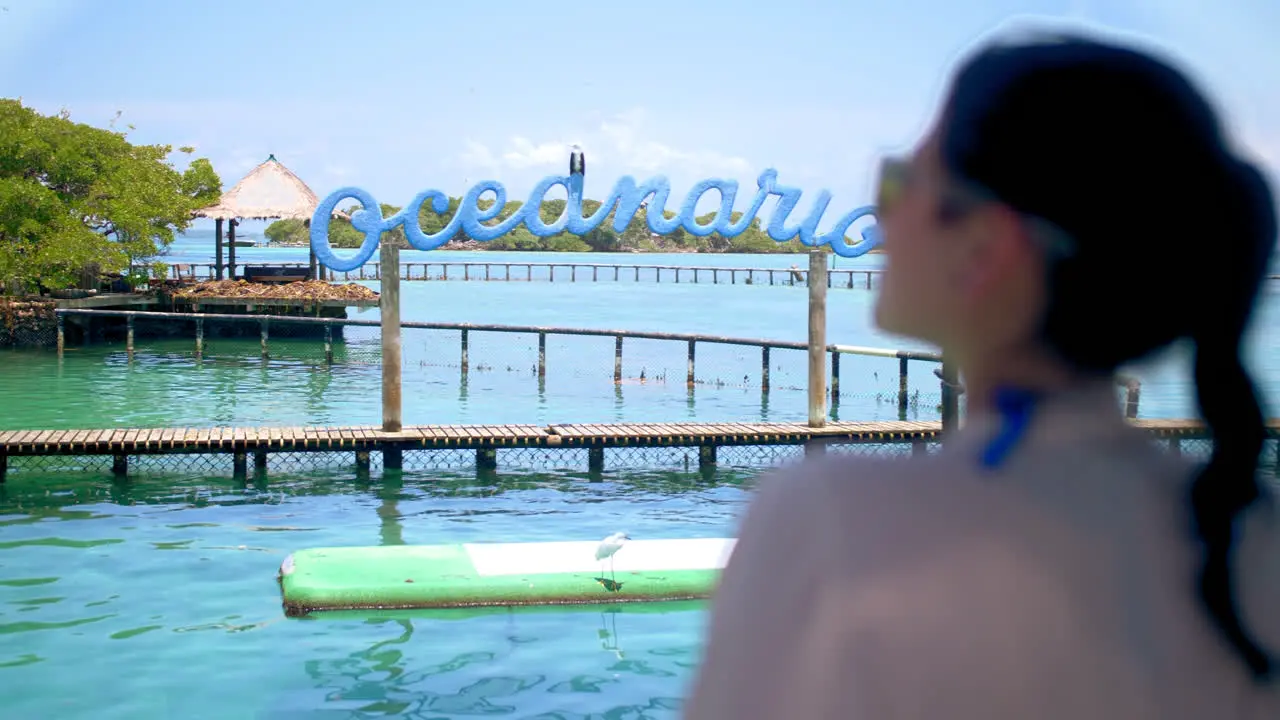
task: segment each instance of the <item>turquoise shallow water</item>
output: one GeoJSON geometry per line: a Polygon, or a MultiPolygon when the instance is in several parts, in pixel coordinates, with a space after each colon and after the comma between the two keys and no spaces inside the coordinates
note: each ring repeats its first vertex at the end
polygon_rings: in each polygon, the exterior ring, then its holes
{"type": "Polygon", "coordinates": [[[597,538],[624,526],[641,538],[724,536],[747,495],[744,477],[723,473],[712,481],[639,473],[591,484],[569,475],[504,475],[489,478],[413,473],[363,484],[343,473],[310,473],[304,476],[274,476],[264,484],[239,487],[223,478],[139,476],[126,485],[103,479],[22,478],[0,489],[0,696],[6,716],[75,718],[424,717],[508,716],[525,718],[674,717],[698,653],[704,616],[700,604],[450,613],[428,618],[407,614],[309,619],[283,618],[273,573],[290,549],[307,546],[597,538]]]}
{"type": "MultiPolygon", "coordinates": [[[[597,484],[576,473],[529,473],[500,469],[496,476],[421,470],[363,480],[346,471],[277,471],[243,486],[212,472],[142,470],[125,484],[91,473],[72,477],[16,472],[0,491],[0,704],[14,717],[105,718],[379,717],[674,718],[698,657],[705,614],[698,605],[501,611],[492,614],[284,619],[274,572],[290,549],[328,545],[596,539],[623,528],[637,537],[707,537],[731,534],[750,491],[752,473],[720,470],[711,478],[664,472],[613,472],[597,484]]],[[[376,331],[353,329],[332,368],[322,365],[318,343],[273,336],[271,360],[259,360],[257,341],[209,339],[206,358],[197,363],[186,340],[144,341],[131,362],[120,345],[69,349],[62,362],[48,352],[0,353],[0,428],[138,427],[376,423],[380,420],[376,331]]],[[[612,338],[550,339],[546,382],[535,379],[536,336],[472,335],[467,379],[459,371],[457,333],[409,330],[405,336],[405,420],[410,423],[804,419],[804,353],[776,351],[771,359],[773,390],[765,397],[758,388],[758,351],[698,346],[699,381],[691,397],[684,385],[684,344],[628,340],[624,352],[624,385],[614,386],[612,338]]],[[[802,288],[704,284],[419,282],[403,284],[405,319],[688,332],[804,341],[806,293],[802,288]]],[[[895,419],[896,361],[846,358],[839,418],[895,419]]],[[[835,343],[927,349],[877,332],[869,323],[873,291],[831,290],[828,337],[835,343]]],[[[1137,370],[1143,381],[1143,416],[1186,417],[1193,406],[1180,353],[1137,370]]],[[[1268,397],[1280,389],[1280,304],[1270,288],[1249,344],[1249,358],[1268,397]]],[[[789,267],[803,257],[625,256],[629,262],[789,267]]],[[[934,418],[937,386],[927,365],[915,364],[910,383],[921,394],[909,417],[934,418]]]]}

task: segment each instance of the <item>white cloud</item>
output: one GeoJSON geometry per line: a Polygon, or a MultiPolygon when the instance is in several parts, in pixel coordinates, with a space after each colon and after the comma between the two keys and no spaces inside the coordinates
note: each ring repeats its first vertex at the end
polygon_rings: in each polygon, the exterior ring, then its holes
{"type": "Polygon", "coordinates": [[[464,151],[458,156],[458,162],[464,169],[477,171],[514,170],[552,170],[566,162],[571,144],[581,144],[591,167],[606,167],[612,172],[647,174],[660,173],[707,177],[718,175],[738,176],[753,170],[746,158],[724,154],[710,149],[686,150],[656,139],[648,126],[646,112],[642,109],[633,109],[601,120],[595,127],[571,138],[556,138],[536,140],[520,135],[512,136],[502,149],[495,152],[483,143],[472,140],[466,142],[464,151]]]}

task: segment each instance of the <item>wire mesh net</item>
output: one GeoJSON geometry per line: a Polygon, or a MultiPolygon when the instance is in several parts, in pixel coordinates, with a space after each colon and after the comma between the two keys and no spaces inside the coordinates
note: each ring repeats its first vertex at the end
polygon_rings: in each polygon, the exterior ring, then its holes
{"type": "MultiPolygon", "coordinates": [[[[823,444],[820,449],[797,444],[722,445],[717,447],[647,446],[604,448],[596,453],[586,448],[537,447],[485,449],[408,449],[402,452],[402,469],[422,471],[472,471],[478,469],[549,471],[578,474],[587,471],[667,470],[690,473],[708,467],[762,470],[802,459],[811,449],[847,456],[909,457],[918,453],[933,454],[942,450],[942,442],[896,440],[887,442],[846,442],[838,440],[823,444]]],[[[381,451],[265,452],[265,464],[260,466],[253,452],[244,455],[245,472],[304,473],[328,469],[382,471],[385,462],[381,451]]],[[[159,474],[179,472],[223,476],[235,473],[235,455],[224,453],[182,453],[127,456],[126,472],[159,474]]],[[[56,456],[9,456],[7,469],[11,474],[88,472],[105,474],[115,469],[115,459],[108,455],[64,455],[56,456]]],[[[1194,462],[1206,461],[1212,449],[1212,441],[1203,438],[1163,439],[1152,440],[1162,449],[1173,451],[1194,462]]],[[[1273,482],[1280,474],[1280,446],[1275,439],[1267,441],[1260,459],[1260,474],[1273,482]]]]}

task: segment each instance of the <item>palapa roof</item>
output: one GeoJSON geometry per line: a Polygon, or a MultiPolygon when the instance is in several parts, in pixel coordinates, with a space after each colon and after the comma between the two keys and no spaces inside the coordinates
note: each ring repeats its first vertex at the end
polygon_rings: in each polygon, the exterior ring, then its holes
{"type": "MultiPolygon", "coordinates": [[[[266,161],[255,168],[227,192],[223,193],[218,204],[196,211],[195,216],[217,219],[287,219],[310,220],[319,203],[318,197],[304,182],[277,160],[272,153],[266,161]]],[[[346,213],[334,212],[335,217],[346,217],[346,213]]]]}

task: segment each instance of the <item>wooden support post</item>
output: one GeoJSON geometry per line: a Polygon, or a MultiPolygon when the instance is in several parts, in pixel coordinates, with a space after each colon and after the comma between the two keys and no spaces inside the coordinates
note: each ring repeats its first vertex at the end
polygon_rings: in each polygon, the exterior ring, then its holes
{"type": "Polygon", "coordinates": [[[313,249],[309,247],[309,267],[307,276],[308,280],[315,280],[319,279],[320,268],[318,266],[318,260],[313,249]]]}
{"type": "Polygon", "coordinates": [[[770,382],[769,372],[770,358],[770,349],[767,345],[762,348],[762,361],[761,370],[762,374],[761,385],[762,393],[768,393],[770,382]]]}
{"type": "Polygon", "coordinates": [[[680,282],[680,268],[676,266],[675,271],[675,283],[679,284],[680,282]]]}
{"type": "Polygon", "coordinates": [[[461,355],[460,359],[461,367],[461,374],[466,375],[469,369],[469,331],[465,328],[461,330],[461,355]]]}
{"type": "Polygon", "coordinates": [[[570,265],[571,271],[571,282],[576,282],[576,265],[570,265]]]}
{"type": "Polygon", "coordinates": [[[691,388],[695,383],[695,368],[696,340],[688,340],[687,361],[687,386],[691,388]]]}
{"type": "MultiPolygon", "coordinates": [[[[402,393],[401,378],[402,372],[400,302],[400,281],[398,272],[383,273],[380,298],[382,361],[382,389],[383,421],[382,428],[384,432],[399,432],[402,428],[402,393]]],[[[383,242],[380,247],[380,265],[389,268],[399,268],[399,248],[390,242],[383,242]]],[[[390,449],[384,449],[384,467],[389,467],[386,463],[390,449]]]]}
{"type": "Polygon", "coordinates": [[[831,385],[830,389],[831,403],[833,407],[837,406],[839,402],[839,381],[841,353],[832,350],[831,355],[831,385]]]}
{"type": "Polygon", "coordinates": [[[267,469],[268,459],[267,450],[260,448],[253,451],[255,472],[262,472],[267,469]]]}
{"type": "Polygon", "coordinates": [[[1140,395],[1140,382],[1134,378],[1129,378],[1126,383],[1126,408],[1125,417],[1131,419],[1136,419],[1138,414],[1140,395]]]}
{"type": "Polygon", "coordinates": [[[4,484],[7,473],[7,463],[8,461],[7,452],[0,448],[0,484],[4,484]]]}
{"type": "Polygon", "coordinates": [[[195,337],[195,355],[197,359],[202,358],[203,351],[204,322],[203,318],[196,318],[195,337]]]}
{"type": "Polygon", "coordinates": [[[604,468],[604,449],[601,447],[592,447],[588,449],[588,471],[592,474],[598,474],[603,472],[604,468]]]}
{"type": "Polygon", "coordinates": [[[639,280],[640,269],[638,265],[637,265],[634,270],[634,279],[637,283],[639,280]]]}
{"type": "Polygon", "coordinates": [[[464,281],[469,281],[469,269],[470,265],[466,263],[463,264],[464,272],[464,281]]]}
{"type": "Polygon", "coordinates": [[[112,468],[113,474],[119,478],[127,477],[128,469],[128,456],[124,454],[115,454],[113,457],[113,463],[112,468]]]}
{"type": "Polygon", "coordinates": [[[544,378],[546,373],[546,332],[539,332],[538,337],[538,357],[537,374],[539,378],[544,378]]]}
{"type": "Polygon", "coordinates": [[[233,473],[236,478],[244,478],[247,473],[247,453],[244,451],[235,451],[233,454],[233,473]]]}
{"type": "Polygon", "coordinates": [[[332,329],[332,325],[326,323],[324,331],[324,347],[326,363],[332,366],[333,362],[332,329]]]}
{"type": "Polygon", "coordinates": [[[223,250],[223,219],[219,218],[215,220],[215,280],[222,280],[224,275],[223,250]]]}
{"type": "Polygon", "coordinates": [[[132,359],[134,352],[135,330],[134,316],[128,316],[126,320],[126,349],[128,357],[132,359]]]}
{"type": "Polygon", "coordinates": [[[496,449],[492,448],[481,448],[476,450],[476,463],[477,469],[484,470],[495,470],[497,466],[496,449]]]}
{"type": "Polygon", "coordinates": [[[56,317],[56,341],[58,357],[61,358],[63,355],[65,344],[65,324],[63,315],[59,314],[56,317]]]}
{"type": "Polygon", "coordinates": [[[526,266],[527,272],[527,281],[531,281],[532,279],[532,266],[531,264],[526,266]]]}
{"type": "Polygon", "coordinates": [[[899,383],[898,402],[899,420],[905,420],[908,405],[909,395],[909,359],[905,357],[899,357],[899,383]]]}
{"type": "Polygon", "coordinates": [[[238,223],[234,218],[227,223],[228,227],[227,244],[228,242],[228,279],[234,280],[236,276],[236,249],[235,242],[236,236],[235,229],[238,223]]]}
{"type": "Polygon", "coordinates": [[[367,474],[370,469],[370,454],[368,450],[355,451],[355,462],[357,473],[367,474]]]}
{"type": "Polygon", "coordinates": [[[942,366],[942,428],[945,434],[958,428],[958,403],[959,395],[957,391],[958,381],[958,370],[954,363],[944,355],[942,366]]]}
{"type": "Polygon", "coordinates": [[[818,248],[809,252],[810,265],[808,274],[809,294],[809,311],[808,418],[810,427],[824,427],[826,419],[826,324],[827,264],[825,253],[818,248]]]}
{"type": "Polygon", "coordinates": [[[487,262],[484,267],[485,267],[485,280],[488,281],[490,280],[490,266],[487,262]]]}
{"type": "Polygon", "coordinates": [[[717,447],[714,445],[704,445],[699,447],[699,467],[704,469],[715,466],[717,459],[717,447]]]}
{"type": "Polygon", "coordinates": [[[922,439],[917,438],[912,440],[912,456],[920,456],[927,455],[927,443],[922,439]]]}
{"type": "Polygon", "coordinates": [[[260,320],[260,335],[261,355],[262,359],[269,359],[269,321],[265,318],[260,320]]]}
{"type": "Polygon", "coordinates": [[[619,277],[620,267],[615,265],[613,268],[614,270],[614,281],[618,281],[619,277]]]}
{"type": "Polygon", "coordinates": [[[384,470],[401,470],[403,466],[403,453],[402,448],[397,445],[392,445],[388,444],[383,446],[382,450],[384,470]]]}
{"type": "Polygon", "coordinates": [[[623,336],[619,335],[615,337],[614,379],[615,383],[620,383],[622,380],[622,368],[623,346],[623,336]]]}
{"type": "Polygon", "coordinates": [[[826,439],[819,437],[808,440],[804,446],[804,453],[806,457],[820,457],[826,454],[826,439]]]}
{"type": "Polygon", "coordinates": [[[592,270],[592,281],[594,282],[598,281],[598,267],[593,265],[592,270]]]}

